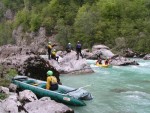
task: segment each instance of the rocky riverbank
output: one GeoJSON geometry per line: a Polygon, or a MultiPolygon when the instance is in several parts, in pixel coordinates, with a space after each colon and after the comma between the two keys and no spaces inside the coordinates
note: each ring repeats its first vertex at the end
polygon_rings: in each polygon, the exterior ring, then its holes
{"type": "MultiPolygon", "coordinates": [[[[44,97],[40,99],[38,99],[34,93],[29,90],[25,90],[17,93],[11,92],[9,92],[9,89],[5,87],[0,87],[0,91],[1,93],[5,93],[8,97],[6,99],[2,100],[0,100],[0,113],[74,113],[74,110],[73,110],[65,105],[60,103],[58,103],[52,100],[48,97],[44,97]]],[[[15,91],[16,86],[11,84],[10,89],[14,91],[15,91]]]]}

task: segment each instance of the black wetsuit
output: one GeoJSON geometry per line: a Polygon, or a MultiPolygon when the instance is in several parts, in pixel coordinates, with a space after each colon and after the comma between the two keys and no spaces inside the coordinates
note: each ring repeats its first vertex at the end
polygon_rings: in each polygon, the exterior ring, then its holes
{"type": "Polygon", "coordinates": [[[78,61],[79,57],[79,53],[80,55],[83,59],[83,56],[81,52],[82,46],[79,42],[76,46],[77,58],[78,61]]]}

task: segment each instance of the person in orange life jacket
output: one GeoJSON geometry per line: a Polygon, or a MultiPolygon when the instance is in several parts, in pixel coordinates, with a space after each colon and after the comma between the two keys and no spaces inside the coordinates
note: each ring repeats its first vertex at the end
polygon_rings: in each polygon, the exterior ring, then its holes
{"type": "Polygon", "coordinates": [[[50,69],[47,73],[47,77],[46,88],[48,90],[57,90],[58,88],[57,78],[54,76],[53,77],[53,73],[50,69]]]}
{"type": "Polygon", "coordinates": [[[48,47],[47,45],[48,51],[48,58],[50,61],[51,57],[51,51],[54,46],[56,46],[56,44],[53,44],[52,46],[51,42],[48,42],[48,47]]]}
{"type": "Polygon", "coordinates": [[[80,42],[78,41],[76,46],[77,58],[78,61],[79,57],[79,53],[80,55],[83,59],[83,56],[81,52],[82,46],[80,42]]]}
{"type": "Polygon", "coordinates": [[[56,56],[56,50],[54,48],[53,51],[51,53],[51,58],[57,61],[58,61],[58,58],[60,57],[56,56]]]}
{"type": "Polygon", "coordinates": [[[51,57],[51,53],[52,47],[51,42],[48,42],[48,58],[50,61],[51,57]]]}

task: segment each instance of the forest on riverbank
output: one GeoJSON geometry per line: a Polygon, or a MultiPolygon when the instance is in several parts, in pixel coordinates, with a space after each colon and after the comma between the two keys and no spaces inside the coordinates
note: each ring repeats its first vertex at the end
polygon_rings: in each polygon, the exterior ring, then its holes
{"type": "Polygon", "coordinates": [[[69,41],[74,45],[79,39],[83,44],[83,48],[91,48],[94,44],[99,43],[107,45],[115,51],[119,51],[127,48],[131,48],[135,51],[140,52],[150,52],[150,1],[148,0],[12,0],[1,0],[0,5],[0,45],[11,43],[15,43],[13,37],[12,39],[12,34],[13,30],[19,26],[23,26],[25,32],[36,32],[41,26],[46,28],[47,36],[55,35],[55,37],[61,44],[65,46],[69,41]],[[13,19],[6,18],[6,12],[9,8],[12,11],[13,19]]]}

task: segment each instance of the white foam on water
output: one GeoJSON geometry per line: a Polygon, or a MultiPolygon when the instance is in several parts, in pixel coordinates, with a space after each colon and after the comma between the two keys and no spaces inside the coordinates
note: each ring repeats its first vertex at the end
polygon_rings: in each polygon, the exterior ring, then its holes
{"type": "Polygon", "coordinates": [[[131,84],[126,85],[130,88],[133,87],[134,88],[138,88],[143,89],[143,87],[131,84]]]}
{"type": "Polygon", "coordinates": [[[150,99],[150,94],[146,93],[147,92],[135,91],[129,91],[125,92],[121,92],[125,94],[129,97],[134,98],[140,97],[150,99]]]}

